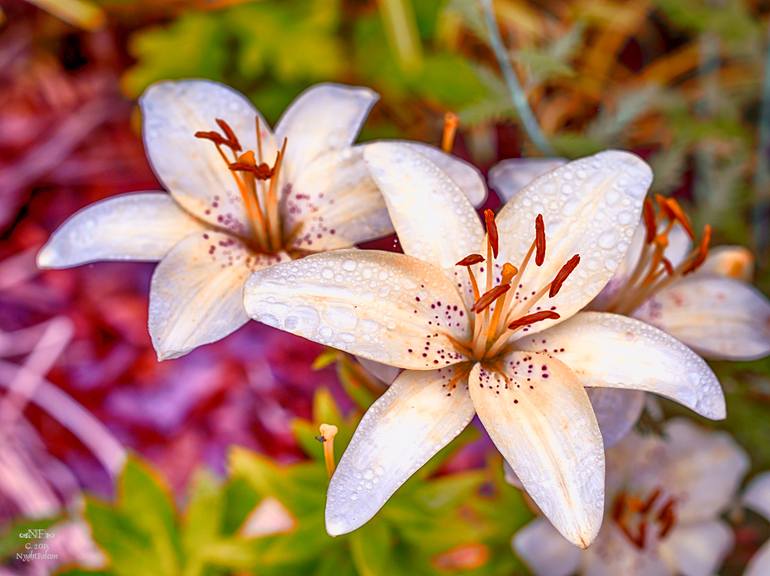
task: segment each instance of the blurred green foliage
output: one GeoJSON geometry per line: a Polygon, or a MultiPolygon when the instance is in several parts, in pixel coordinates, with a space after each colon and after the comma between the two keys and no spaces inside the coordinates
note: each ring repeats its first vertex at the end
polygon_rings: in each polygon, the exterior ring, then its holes
{"type": "MultiPolygon", "coordinates": [[[[135,457],[128,460],[119,480],[115,503],[88,496],[84,513],[94,539],[108,559],[107,569],[99,574],[184,576],[240,573],[283,576],[304,575],[423,575],[457,573],[472,575],[508,575],[521,567],[510,551],[510,536],[532,516],[521,494],[503,481],[500,459],[493,459],[485,469],[442,475],[436,473],[452,454],[476,436],[469,428],[402,486],[374,519],[352,534],[331,538],[324,529],[325,494],[328,481],[318,429],[321,423],[335,424],[339,430],[335,443],[339,455],[351,438],[359,417],[344,417],[329,393],[320,389],[315,396],[312,421],[295,420],[293,429],[298,443],[309,457],[307,461],[283,465],[243,448],[232,449],[227,479],[219,480],[203,469],[193,478],[183,510],[177,509],[166,483],[148,464],[135,457]],[[279,502],[292,521],[290,528],[277,526],[278,532],[259,536],[248,536],[249,517],[267,498],[279,502]]],[[[67,570],[67,576],[89,573],[81,570],[67,570]]]]}

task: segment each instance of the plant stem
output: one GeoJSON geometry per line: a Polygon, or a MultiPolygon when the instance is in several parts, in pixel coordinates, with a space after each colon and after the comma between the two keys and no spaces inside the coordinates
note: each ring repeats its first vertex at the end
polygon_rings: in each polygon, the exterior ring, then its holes
{"type": "Polygon", "coordinates": [[[555,155],[554,150],[543,133],[530,107],[518,78],[512,66],[500,34],[496,20],[491,0],[480,0],[488,29],[489,41],[506,82],[512,101],[524,128],[530,139],[540,152],[546,155],[555,155]]]}

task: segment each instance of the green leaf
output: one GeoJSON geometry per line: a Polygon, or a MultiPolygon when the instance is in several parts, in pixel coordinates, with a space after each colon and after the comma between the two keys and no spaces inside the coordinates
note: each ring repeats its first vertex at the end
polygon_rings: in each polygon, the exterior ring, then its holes
{"type": "Polygon", "coordinates": [[[140,94],[151,83],[162,80],[195,77],[222,80],[226,61],[227,53],[224,30],[218,18],[213,18],[210,14],[188,11],[166,27],[150,28],[137,33],[132,38],[129,44],[129,51],[137,60],[137,64],[126,72],[122,80],[123,87],[128,95],[134,97],[140,94]]]}
{"type": "Polygon", "coordinates": [[[382,521],[372,520],[350,535],[350,544],[353,561],[358,572],[362,576],[386,576],[393,573],[391,565],[391,550],[393,546],[393,538],[388,526],[382,521]]]}
{"type": "Polygon", "coordinates": [[[108,566],[119,576],[132,576],[138,574],[167,574],[159,571],[160,561],[152,542],[152,537],[135,524],[131,517],[105,503],[94,498],[86,497],[85,502],[84,516],[90,527],[93,539],[104,552],[108,558],[108,566]]]}
{"type": "Polygon", "coordinates": [[[175,517],[175,510],[168,487],[156,472],[136,457],[128,457],[118,483],[118,508],[125,515],[141,530],[150,537],[157,557],[156,573],[173,575],[178,572],[181,559],[181,552],[175,517]]]}
{"type": "Polygon", "coordinates": [[[199,575],[203,570],[204,564],[202,558],[205,548],[220,536],[222,522],[224,493],[222,488],[212,474],[204,470],[199,470],[195,475],[191,484],[191,495],[184,518],[182,529],[182,544],[186,561],[184,574],[188,576],[199,575]]]}

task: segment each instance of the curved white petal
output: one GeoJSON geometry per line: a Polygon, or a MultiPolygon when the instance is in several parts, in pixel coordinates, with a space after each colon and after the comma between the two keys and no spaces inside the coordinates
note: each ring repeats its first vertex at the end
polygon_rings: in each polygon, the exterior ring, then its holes
{"type": "Polygon", "coordinates": [[[471,164],[453,155],[444,152],[438,148],[421,142],[396,140],[391,142],[405,145],[426,157],[440,168],[446,175],[450,177],[471,203],[474,207],[479,207],[486,201],[488,192],[483,177],[477,168],[471,164]]]}
{"type": "Polygon", "coordinates": [[[759,291],[746,283],[730,278],[715,276],[695,275],[683,279],[662,290],[634,312],[634,316],[652,324],[669,333],[709,359],[751,360],[761,358],[770,354],[770,301],[759,291]]]}
{"type": "Polygon", "coordinates": [[[357,360],[368,373],[382,382],[387,385],[391,384],[401,372],[400,368],[381,363],[361,357],[356,357],[357,360]]]}
{"type": "Polygon", "coordinates": [[[715,247],[709,250],[709,254],[701,267],[697,269],[696,274],[718,275],[732,278],[746,282],[751,282],[754,274],[754,256],[750,250],[741,246],[726,245],[715,247]]]}
{"type": "Polygon", "coordinates": [[[620,315],[597,312],[586,312],[575,315],[572,319],[534,337],[521,338],[516,344],[521,350],[546,351],[566,364],[575,372],[584,386],[641,390],[666,396],[711,419],[725,418],[725,403],[722,389],[714,373],[700,357],[676,339],[648,324],[620,315]]]}
{"type": "Polygon", "coordinates": [[[751,559],[744,573],[744,576],[765,576],[770,573],[770,542],[766,542],[756,553],[751,559]]]}
{"type": "Polygon", "coordinates": [[[276,140],[280,145],[285,137],[288,141],[283,168],[286,182],[293,183],[308,164],[326,152],[346,148],[354,141],[369,111],[378,99],[378,95],[368,88],[348,86],[337,84],[325,83],[312,86],[300,94],[284,113],[275,128],[276,140]]]}
{"type": "Polygon", "coordinates": [[[312,252],[350,247],[355,244],[388,235],[393,231],[384,201],[362,158],[362,151],[359,147],[347,148],[325,153],[301,168],[291,185],[285,187],[282,199],[282,208],[284,229],[288,233],[299,227],[293,241],[293,248],[312,252]]]}
{"type": "Polygon", "coordinates": [[[562,319],[539,322],[531,327],[530,333],[538,332],[567,318],[582,308],[596,296],[612,277],[625,255],[639,220],[644,197],[653,177],[648,165],[632,153],[608,151],[571,162],[536,179],[506,204],[497,217],[501,257],[518,266],[523,260],[535,236],[535,221],[538,214],[543,214],[545,228],[546,248],[544,264],[539,267],[530,262],[523,276],[521,294],[528,294],[550,284],[563,265],[577,253],[580,257],[580,263],[554,298],[544,297],[539,304],[545,309],[555,309],[562,319]]]}
{"type": "Polygon", "coordinates": [[[737,490],[749,467],[748,455],[727,433],[708,431],[683,418],[677,418],[667,422],[665,428],[666,464],[659,463],[659,480],[676,499],[676,511],[677,521],[682,523],[706,521],[712,519],[725,510],[734,499],[737,490]]]}
{"type": "Polygon", "coordinates": [[[488,371],[477,363],[469,378],[469,390],[475,408],[490,437],[513,469],[527,492],[559,532],[572,543],[585,548],[593,541],[601,525],[604,505],[604,453],[601,436],[588,396],[575,375],[562,363],[542,353],[513,352],[501,362],[509,381],[499,373],[488,371]]]}
{"type": "Polygon", "coordinates": [[[405,253],[453,272],[456,268],[455,264],[470,253],[478,252],[483,242],[484,232],[477,214],[469,200],[455,182],[431,160],[411,145],[393,142],[380,142],[366,146],[364,154],[365,161],[386,202],[393,224],[405,253]]]}
{"type": "Polygon", "coordinates": [[[276,148],[268,125],[253,106],[243,95],[220,83],[205,80],[161,81],[149,87],[139,100],[143,116],[143,134],[147,153],[155,173],[174,198],[187,210],[199,218],[215,226],[243,234],[248,226],[241,196],[232,174],[212,142],[194,137],[197,131],[219,130],[215,119],[222,119],[230,125],[244,149],[256,149],[256,117],[260,118],[264,156],[271,165],[275,158],[276,148]]]}
{"type": "Polygon", "coordinates": [[[194,233],[176,245],[158,265],[152,277],[149,308],[149,328],[154,346],[160,360],[182,356],[197,347],[223,338],[248,321],[242,302],[243,285],[250,272],[256,268],[278,262],[289,257],[284,254],[269,256],[256,255],[250,252],[235,238],[224,233],[209,231],[202,233],[194,233]]]}
{"type": "Polygon", "coordinates": [[[641,391],[603,388],[587,388],[587,392],[600,428],[605,448],[611,447],[624,438],[637,422],[644,406],[645,400],[645,394],[641,391]]]}
{"type": "Polygon", "coordinates": [[[743,496],[743,500],[744,504],[765,517],[770,521],[770,472],[766,472],[756,476],[748,485],[743,496]]]}
{"type": "Polygon", "coordinates": [[[546,519],[540,518],[531,522],[517,532],[513,537],[512,544],[514,550],[536,576],[569,576],[578,571],[582,554],[581,550],[562,537],[559,533],[546,519]]]}
{"type": "Polygon", "coordinates": [[[494,189],[503,203],[510,201],[517,193],[538,177],[567,163],[567,159],[559,158],[514,158],[500,161],[489,170],[488,179],[490,187],[494,189]]]}
{"type": "Polygon", "coordinates": [[[168,194],[147,192],[118,195],[87,206],[70,217],[54,232],[37,256],[37,265],[42,268],[64,268],[101,260],[127,260],[150,261],[160,260],[175,244],[194,231],[204,229],[203,225],[180,208],[168,194]]]}
{"type": "Polygon", "coordinates": [[[396,490],[426,462],[465,428],[474,415],[473,405],[468,394],[465,378],[461,378],[453,390],[447,389],[447,384],[456,374],[456,368],[451,367],[432,371],[405,371],[371,407],[363,417],[330,482],[326,507],[326,528],[330,535],[344,534],[356,529],[371,519],[396,490]]]}
{"type": "Polygon", "coordinates": [[[718,520],[712,520],[694,524],[677,526],[661,544],[661,555],[667,558],[671,564],[678,568],[677,573],[686,576],[709,576],[716,573],[727,555],[733,547],[734,537],[732,530],[725,522],[718,520]]]}
{"type": "Polygon", "coordinates": [[[389,365],[410,369],[424,370],[457,363],[465,358],[455,350],[454,341],[468,341],[469,333],[466,310],[458,292],[438,268],[414,258],[400,254],[370,250],[340,250],[312,255],[302,259],[258,271],[248,280],[245,290],[245,306],[249,316],[256,320],[320,343],[389,365]]]}

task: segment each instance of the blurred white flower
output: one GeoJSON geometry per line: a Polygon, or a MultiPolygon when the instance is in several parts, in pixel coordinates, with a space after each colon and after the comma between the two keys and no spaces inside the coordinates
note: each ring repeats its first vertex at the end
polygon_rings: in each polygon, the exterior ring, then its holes
{"type": "MultiPolygon", "coordinates": [[[[155,83],[141,98],[146,150],[157,176],[169,193],[151,192],[121,195],[89,206],[64,222],[37,256],[42,268],[62,268],[100,260],[160,261],[151,281],[149,329],[159,360],[181,356],[201,345],[223,338],[249,320],[242,306],[242,285],[253,270],[313,252],[349,247],[393,232],[384,203],[360,158],[365,146],[351,146],[377,95],[369,89],[329,84],[316,85],[300,95],[280,119],[274,133],[246,97],[219,83],[199,80],[155,83]]],[[[475,168],[430,146],[410,143],[442,165],[460,184],[477,179],[475,168]]],[[[466,187],[474,203],[483,202],[484,186],[466,187]]]]}
{"type": "MultiPolygon", "coordinates": [[[[746,489],[743,496],[743,501],[745,505],[769,520],[770,520],[770,472],[766,472],[756,476],[749,484],[746,489]]],[[[764,576],[770,573],[770,540],[761,547],[750,561],[743,576],[764,576]]]]}
{"type": "Polygon", "coordinates": [[[607,451],[607,503],[604,523],[595,542],[586,550],[580,550],[562,538],[545,518],[537,519],[519,531],[513,538],[514,549],[537,576],[567,576],[571,574],[590,576],[637,576],[664,575],[707,576],[716,572],[734,543],[732,529],[718,517],[731,502],[748,466],[747,454],[725,433],[705,431],[682,418],[667,422],[663,437],[643,436],[633,432],[617,445],[607,451]]]}
{"type": "Polygon", "coordinates": [[[724,417],[724,396],[714,374],[698,356],[665,333],[636,320],[611,314],[578,313],[606,284],[629,245],[651,177],[648,166],[633,154],[613,151],[575,161],[545,176],[494,215],[486,210],[487,237],[475,211],[460,187],[426,156],[398,144],[379,143],[367,148],[364,158],[387,203],[389,213],[406,255],[373,251],[343,251],[321,254],[255,272],[244,289],[246,310],[254,319],[339,349],[404,370],[365,415],[330,482],[325,520],[330,534],[350,532],[368,521],[407,478],[459,433],[477,413],[495,443],[538,505],[570,541],[587,547],[601,525],[604,496],[604,457],[601,435],[584,386],[641,389],[666,395],[710,418],[724,417]]]}

